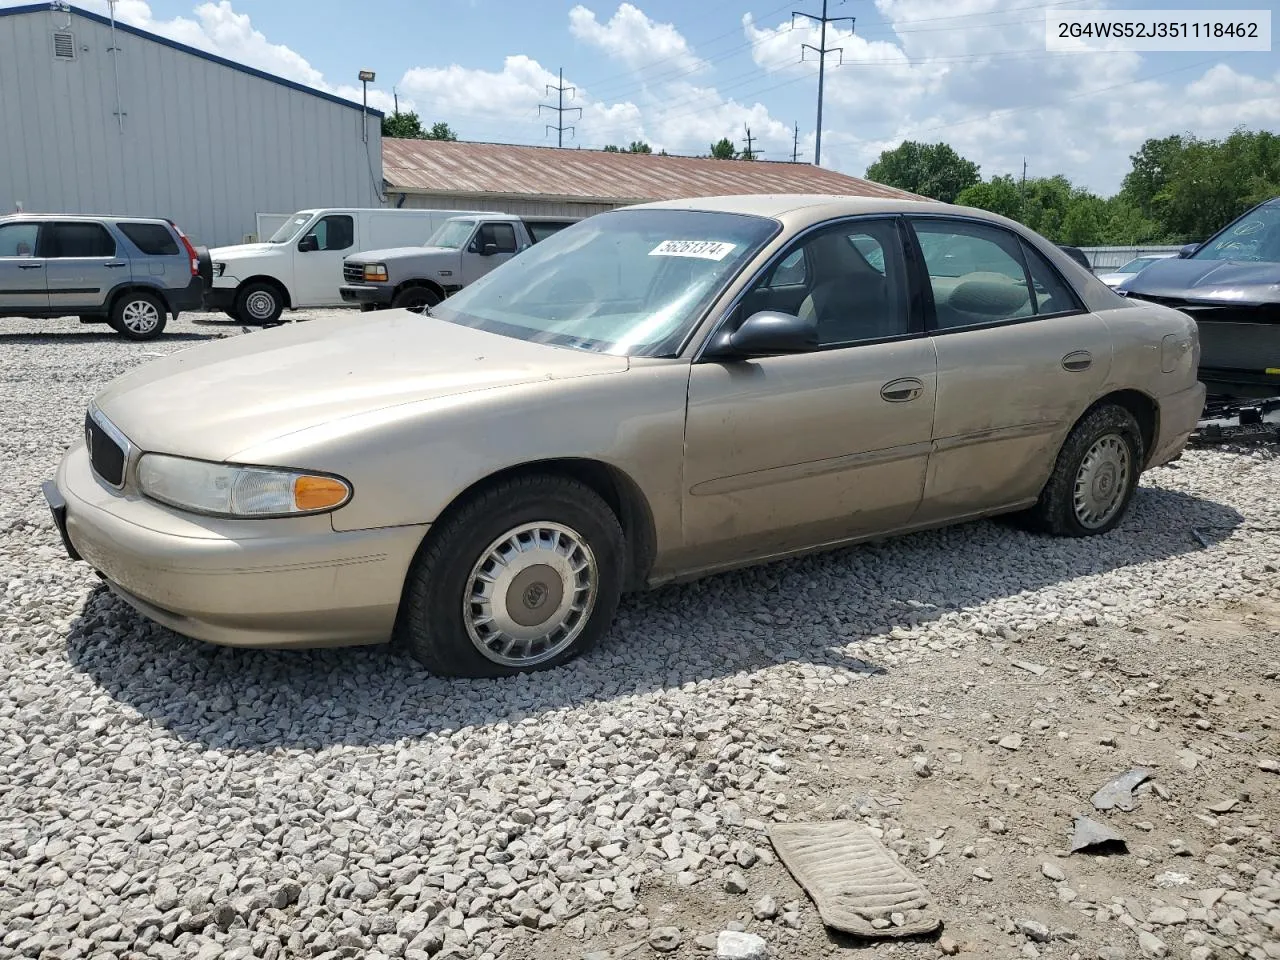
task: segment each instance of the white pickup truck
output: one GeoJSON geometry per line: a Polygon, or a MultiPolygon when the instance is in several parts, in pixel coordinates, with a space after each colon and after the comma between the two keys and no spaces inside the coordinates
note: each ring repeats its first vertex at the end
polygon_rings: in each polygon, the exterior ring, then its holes
{"type": "Polygon", "coordinates": [[[346,258],[343,264],[343,284],[339,291],[344,302],[358,304],[364,309],[404,308],[421,312],[484,275],[522,250],[571,224],[576,220],[494,214],[474,214],[447,219],[425,246],[418,246],[366,251],[346,258]]]}

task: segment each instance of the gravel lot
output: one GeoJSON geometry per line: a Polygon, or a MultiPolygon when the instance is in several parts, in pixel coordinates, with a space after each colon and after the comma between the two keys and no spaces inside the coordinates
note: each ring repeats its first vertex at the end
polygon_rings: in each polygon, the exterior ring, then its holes
{"type": "Polygon", "coordinates": [[[1275,546],[1280,525],[1280,462],[1270,453],[1197,452],[1148,475],[1126,524],[1104,538],[1056,542],[986,522],[723,576],[624,600],[613,635],[589,657],[547,674],[501,681],[440,681],[394,650],[238,651],[205,646],[145,622],[63,554],[37,487],[80,431],[86,401],[106,381],[149,357],[242,329],[184,318],[157,342],[139,345],[74,321],[5,321],[0,330],[3,425],[0,447],[0,957],[394,957],[573,958],[712,957],[718,931],[742,928],[763,937],[771,957],[972,955],[981,958],[1280,957],[1280,654],[1280,584],[1275,546]],[[888,946],[828,935],[809,901],[775,860],[762,829],[768,821],[836,818],[871,824],[932,891],[946,925],[942,935],[888,946]],[[1088,812],[1126,837],[1127,853],[1066,856],[1073,814],[1088,812]],[[1154,770],[1131,812],[1094,813],[1088,799],[1104,782],[1138,764],[1154,770]]]}

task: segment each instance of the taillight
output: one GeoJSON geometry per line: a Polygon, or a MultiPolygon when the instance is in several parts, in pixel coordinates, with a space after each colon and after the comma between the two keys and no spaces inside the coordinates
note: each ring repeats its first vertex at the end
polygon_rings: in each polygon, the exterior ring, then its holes
{"type": "Polygon", "coordinates": [[[194,278],[199,275],[199,258],[195,249],[185,234],[177,224],[172,221],[168,221],[179,237],[190,259],[190,266],[191,274],[194,278]]]}

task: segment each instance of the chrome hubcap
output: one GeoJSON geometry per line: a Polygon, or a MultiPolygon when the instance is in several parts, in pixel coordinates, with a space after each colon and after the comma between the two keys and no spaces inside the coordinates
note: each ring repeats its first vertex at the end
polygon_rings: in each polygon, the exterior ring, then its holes
{"type": "Polygon", "coordinates": [[[1077,520],[1086,528],[1095,529],[1111,521],[1122,507],[1130,480],[1130,451],[1122,438],[1114,434],[1108,434],[1098,439],[1088,450],[1082,462],[1075,481],[1073,501],[1077,520]]]}
{"type": "Polygon", "coordinates": [[[266,291],[259,290],[253,292],[246,300],[246,308],[250,315],[255,319],[263,320],[271,317],[275,310],[275,300],[273,295],[266,291]]]}
{"type": "Polygon", "coordinates": [[[489,660],[511,667],[529,667],[552,659],[576,641],[589,620],[597,594],[597,564],[591,549],[577,532],[559,523],[541,522],[519,526],[498,538],[484,551],[468,577],[463,613],[467,631],[474,646],[489,660]]]}
{"type": "Polygon", "coordinates": [[[122,312],[121,321],[126,328],[135,333],[144,334],[151,332],[158,325],[160,317],[159,312],[153,304],[147,301],[140,300],[127,303],[122,312]]]}

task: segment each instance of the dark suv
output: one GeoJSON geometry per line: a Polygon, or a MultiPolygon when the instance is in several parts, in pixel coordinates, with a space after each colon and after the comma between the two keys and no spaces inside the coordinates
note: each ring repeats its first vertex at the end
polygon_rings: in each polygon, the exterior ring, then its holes
{"type": "Polygon", "coordinates": [[[207,249],[194,247],[182,231],[169,220],[141,218],[19,214],[0,218],[0,317],[57,317],[76,315],[85,323],[104,322],[130,340],[148,340],[161,335],[169,315],[200,308],[213,272],[207,249]]]}

